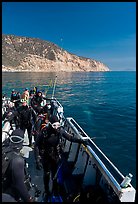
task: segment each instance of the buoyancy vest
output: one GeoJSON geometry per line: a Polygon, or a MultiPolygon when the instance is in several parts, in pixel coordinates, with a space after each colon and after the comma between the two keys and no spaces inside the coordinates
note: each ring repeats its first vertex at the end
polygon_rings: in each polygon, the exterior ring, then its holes
{"type": "Polygon", "coordinates": [[[12,184],[10,183],[12,178],[11,177],[12,173],[11,171],[12,165],[11,165],[13,160],[16,158],[21,158],[25,161],[24,172],[24,182],[26,186],[28,191],[30,190],[31,186],[31,178],[29,174],[28,173],[26,165],[26,162],[21,155],[16,152],[12,149],[13,148],[9,146],[6,146],[2,147],[2,192],[5,192],[6,189],[10,187],[8,186],[12,184]],[[9,179],[10,177],[10,181],[9,179]]]}
{"type": "Polygon", "coordinates": [[[19,119],[21,124],[25,126],[27,126],[31,124],[31,108],[29,107],[21,107],[18,109],[19,115],[19,119]]]}
{"type": "Polygon", "coordinates": [[[60,137],[59,133],[55,132],[56,131],[51,131],[51,128],[47,127],[45,127],[42,131],[43,136],[43,140],[41,144],[41,147],[39,148],[40,154],[42,157],[48,158],[48,157],[54,160],[58,160],[61,155],[60,141],[60,137]]]}
{"type": "Polygon", "coordinates": [[[15,152],[13,151],[12,147],[8,146],[3,146],[2,149],[2,189],[4,190],[5,187],[7,182],[7,171],[10,164],[12,160],[16,158],[18,156],[20,156],[15,152]]]}

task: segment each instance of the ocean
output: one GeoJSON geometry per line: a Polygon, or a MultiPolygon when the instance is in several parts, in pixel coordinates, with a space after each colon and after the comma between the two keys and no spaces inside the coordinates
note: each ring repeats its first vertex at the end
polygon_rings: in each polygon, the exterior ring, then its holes
{"type": "Polygon", "coordinates": [[[132,185],[136,188],[136,72],[132,71],[120,71],[116,72],[91,72],[59,73],[14,73],[2,72],[2,92],[7,94],[10,98],[12,88],[22,93],[26,87],[31,88],[37,86],[39,90],[46,92],[48,96],[51,96],[53,90],[50,86],[54,81],[57,75],[57,81],[55,89],[55,96],[64,107],[64,115],[67,117],[73,117],[77,122],[92,139],[93,137],[96,144],[113,163],[124,176],[130,172],[133,174],[132,185]]]}

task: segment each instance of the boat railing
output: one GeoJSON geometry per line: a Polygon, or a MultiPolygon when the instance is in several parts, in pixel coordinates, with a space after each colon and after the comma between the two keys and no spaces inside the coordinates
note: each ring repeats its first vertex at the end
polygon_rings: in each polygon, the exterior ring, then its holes
{"type": "Polygon", "coordinates": [[[117,172],[120,176],[121,179],[125,178],[124,177],[121,173],[115,166],[105,155],[92,140],[84,131],[77,123],[74,119],[70,117],[71,118],[67,118],[67,120],[70,124],[70,125],[80,137],[84,139],[87,138],[88,138],[90,142],[89,146],[91,146],[89,147],[93,149],[94,147],[94,151],[98,153],[102,156],[102,160],[104,157],[104,159],[108,161],[108,162],[117,172]]]}
{"type": "MultiPolygon", "coordinates": [[[[115,166],[105,155],[97,146],[92,140],[77,123],[73,118],[69,117],[70,118],[66,118],[65,127],[65,129],[71,133],[76,137],[80,137],[84,139],[88,138],[89,140],[89,141],[88,145],[84,146],[83,144],[83,151],[87,154],[89,159],[87,159],[87,161],[90,160],[91,157],[100,171],[102,175],[106,181],[110,185],[114,191],[118,196],[120,199],[121,200],[125,200],[126,198],[126,192],[131,194],[131,199],[129,200],[134,200],[135,194],[135,190],[131,184],[128,186],[127,190],[122,188],[121,187],[120,185],[124,178],[123,174],[118,170],[115,166]]],[[[71,155],[68,155],[73,158],[77,158],[76,153],[77,155],[79,151],[74,148],[70,146],[73,144],[69,144],[68,147],[67,149],[66,147],[66,151],[69,151],[71,155]]],[[[68,141],[65,142],[69,143],[68,141]]],[[[84,158],[83,161],[84,163],[84,158]]]]}

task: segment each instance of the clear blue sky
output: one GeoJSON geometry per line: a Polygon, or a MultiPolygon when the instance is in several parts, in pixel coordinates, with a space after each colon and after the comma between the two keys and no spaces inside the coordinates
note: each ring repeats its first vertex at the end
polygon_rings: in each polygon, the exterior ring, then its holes
{"type": "Polygon", "coordinates": [[[52,42],[58,45],[68,51],[79,56],[82,56],[94,59],[102,62],[108,66],[112,71],[136,70],[136,2],[65,2],[2,2],[2,34],[11,34],[19,36],[38,38],[52,42]]]}

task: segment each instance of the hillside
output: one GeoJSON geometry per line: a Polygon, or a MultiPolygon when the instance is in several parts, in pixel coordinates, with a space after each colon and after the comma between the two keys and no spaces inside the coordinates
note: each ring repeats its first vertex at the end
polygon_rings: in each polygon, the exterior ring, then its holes
{"type": "Polygon", "coordinates": [[[89,71],[87,72],[96,71],[109,71],[109,68],[107,66],[100,62],[89,58],[81,57],[78,56],[70,53],[51,42],[38,39],[39,38],[34,38],[22,37],[11,35],[7,35],[3,34],[2,37],[2,71],[20,71],[47,72],[58,72],[62,71],[66,72],[81,71],[89,71]]]}

